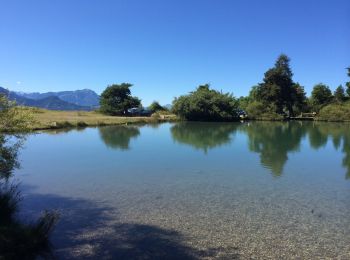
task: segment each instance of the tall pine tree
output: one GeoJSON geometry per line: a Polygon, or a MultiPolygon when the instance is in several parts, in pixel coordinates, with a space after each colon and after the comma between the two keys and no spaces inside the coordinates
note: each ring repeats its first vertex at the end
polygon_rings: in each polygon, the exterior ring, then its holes
{"type": "Polygon", "coordinates": [[[306,98],[300,85],[293,82],[292,78],[293,74],[290,67],[290,61],[289,57],[282,53],[277,59],[274,67],[268,70],[264,75],[263,83],[259,84],[256,89],[256,96],[257,100],[262,102],[267,105],[274,104],[276,108],[276,113],[282,113],[286,111],[291,115],[293,115],[293,106],[302,104],[304,101],[299,99],[304,99],[306,98]]]}

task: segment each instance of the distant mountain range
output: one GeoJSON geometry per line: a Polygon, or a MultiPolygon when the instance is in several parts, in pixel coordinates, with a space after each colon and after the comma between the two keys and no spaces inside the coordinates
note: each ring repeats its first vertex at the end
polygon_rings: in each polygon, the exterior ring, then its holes
{"type": "Polygon", "coordinates": [[[26,93],[20,92],[10,91],[4,88],[0,87],[0,94],[6,95],[10,100],[15,101],[20,105],[29,106],[48,109],[51,110],[84,110],[88,111],[97,108],[99,105],[99,97],[94,91],[87,89],[72,91],[51,92],[43,93],[26,93]]]}

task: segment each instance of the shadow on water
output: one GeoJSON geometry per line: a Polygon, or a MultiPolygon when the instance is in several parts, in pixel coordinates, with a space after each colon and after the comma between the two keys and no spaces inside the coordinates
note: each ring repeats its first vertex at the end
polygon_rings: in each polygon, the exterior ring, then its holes
{"type": "Polygon", "coordinates": [[[107,147],[114,149],[126,150],[130,149],[130,140],[134,138],[136,138],[140,135],[140,131],[138,127],[132,126],[107,126],[103,127],[99,127],[98,130],[99,128],[100,137],[107,147]]]}
{"type": "MultiPolygon", "coordinates": [[[[220,249],[197,250],[185,244],[186,239],[183,235],[176,231],[164,229],[158,226],[134,223],[123,223],[117,222],[118,214],[115,209],[107,206],[99,205],[89,201],[81,199],[73,199],[52,195],[29,194],[25,198],[25,206],[24,215],[30,214],[32,217],[45,208],[54,209],[60,211],[60,220],[53,234],[52,239],[55,250],[54,254],[60,259],[168,259],[199,259],[205,257],[213,257],[219,253],[220,249]]],[[[235,252],[229,252],[230,259],[238,259],[238,255],[235,248],[235,252]]]]}

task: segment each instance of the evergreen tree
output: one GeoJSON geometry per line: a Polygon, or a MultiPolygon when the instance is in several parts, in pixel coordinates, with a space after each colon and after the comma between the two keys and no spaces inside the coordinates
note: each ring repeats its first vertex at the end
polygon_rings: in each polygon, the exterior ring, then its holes
{"type": "Polygon", "coordinates": [[[293,107],[296,103],[300,103],[305,102],[306,98],[299,84],[295,84],[292,79],[293,74],[289,64],[290,60],[288,56],[283,54],[278,57],[274,67],[268,70],[264,75],[263,83],[259,84],[254,91],[254,94],[257,100],[267,105],[273,104],[276,108],[276,113],[283,113],[286,109],[290,115],[293,115],[293,107]],[[303,101],[300,101],[300,97],[304,99],[303,101]]]}
{"type": "Polygon", "coordinates": [[[345,91],[342,85],[341,85],[339,86],[338,86],[334,92],[334,96],[335,100],[339,102],[343,102],[346,98],[345,93],[345,91]]]}

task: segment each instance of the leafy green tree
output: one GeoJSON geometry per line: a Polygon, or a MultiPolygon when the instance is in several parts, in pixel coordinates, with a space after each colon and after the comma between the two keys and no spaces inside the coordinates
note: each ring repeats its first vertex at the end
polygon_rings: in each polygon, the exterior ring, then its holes
{"type": "Polygon", "coordinates": [[[296,104],[300,105],[302,102],[298,99],[303,98],[305,99],[305,95],[300,95],[300,85],[293,82],[292,78],[293,74],[289,64],[290,60],[288,56],[281,54],[278,58],[276,62],[274,67],[268,70],[264,75],[263,83],[260,83],[254,90],[254,95],[256,100],[265,104],[274,104],[276,108],[275,112],[280,114],[284,112],[284,110],[288,111],[290,115],[293,115],[293,106],[296,104]]]}
{"type": "Polygon", "coordinates": [[[173,112],[182,118],[187,120],[198,121],[230,121],[239,119],[237,112],[237,103],[235,99],[232,94],[226,93],[225,94],[215,90],[210,89],[209,85],[207,84],[198,87],[195,91],[191,92],[187,95],[180,96],[173,101],[173,112]]]}
{"type": "Polygon", "coordinates": [[[332,93],[329,87],[328,86],[321,83],[316,85],[315,85],[311,93],[311,99],[310,101],[312,106],[314,110],[318,112],[321,108],[323,106],[330,103],[331,102],[333,98],[332,93]]]}
{"type": "Polygon", "coordinates": [[[130,86],[131,88],[133,84],[125,83],[117,84],[109,85],[104,91],[101,95],[100,102],[100,112],[111,115],[123,115],[127,114],[127,110],[133,107],[138,107],[142,104],[139,98],[131,96],[130,86]]]}
{"type": "Polygon", "coordinates": [[[245,97],[241,96],[242,97],[238,98],[237,103],[238,108],[244,110],[245,112],[248,106],[252,101],[250,96],[245,97]]]}
{"type": "Polygon", "coordinates": [[[294,89],[292,93],[293,107],[293,112],[296,114],[300,114],[301,112],[305,112],[308,110],[308,106],[306,94],[303,85],[302,87],[299,83],[295,83],[293,87],[294,89]]]}
{"type": "Polygon", "coordinates": [[[163,111],[167,109],[165,108],[158,103],[160,102],[154,101],[153,101],[151,105],[150,104],[149,108],[152,112],[163,111]]]}
{"type": "Polygon", "coordinates": [[[341,102],[345,101],[346,97],[345,95],[345,91],[342,85],[341,85],[339,86],[338,86],[334,92],[334,98],[337,102],[341,102]]]}
{"type": "Polygon", "coordinates": [[[30,108],[18,107],[15,102],[7,100],[6,96],[0,94],[0,132],[22,132],[30,130],[30,127],[34,122],[33,116],[30,108]]]}
{"type": "Polygon", "coordinates": [[[275,112],[277,110],[275,104],[265,104],[259,101],[254,101],[250,103],[249,103],[246,109],[247,114],[250,119],[267,120],[282,120],[283,116],[280,115],[275,112]]]}
{"type": "MultiPolygon", "coordinates": [[[[346,92],[348,97],[350,97],[350,81],[348,82],[346,82],[346,88],[347,86],[346,92]]],[[[347,69],[347,74],[350,78],[350,67],[348,68],[347,69]]]]}

